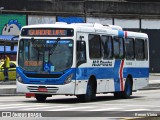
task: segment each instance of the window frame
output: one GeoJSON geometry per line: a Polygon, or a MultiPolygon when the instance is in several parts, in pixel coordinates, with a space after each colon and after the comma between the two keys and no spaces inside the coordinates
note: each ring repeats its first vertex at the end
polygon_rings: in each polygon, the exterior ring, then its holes
{"type": "Polygon", "coordinates": [[[145,59],[148,60],[148,56],[149,48],[148,43],[148,39],[145,39],[144,42],[145,56],[145,59]]]}

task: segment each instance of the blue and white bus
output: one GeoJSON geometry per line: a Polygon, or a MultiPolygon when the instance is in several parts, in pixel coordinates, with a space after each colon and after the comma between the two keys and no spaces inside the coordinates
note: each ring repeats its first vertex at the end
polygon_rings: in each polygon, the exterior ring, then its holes
{"type": "Polygon", "coordinates": [[[24,26],[21,31],[18,44],[17,61],[17,92],[22,93],[26,93],[26,97],[34,96],[39,101],[45,101],[47,97],[51,97],[53,95],[74,95],[78,98],[83,101],[90,101],[96,99],[96,94],[103,93],[113,93],[116,98],[129,98],[132,94],[132,92],[142,88],[148,85],[149,79],[149,45],[148,38],[147,34],[135,32],[123,31],[121,27],[112,25],[104,26],[100,24],[96,23],[76,23],[72,24],[62,23],[56,23],[54,24],[44,24],[38,25],[24,26]]]}

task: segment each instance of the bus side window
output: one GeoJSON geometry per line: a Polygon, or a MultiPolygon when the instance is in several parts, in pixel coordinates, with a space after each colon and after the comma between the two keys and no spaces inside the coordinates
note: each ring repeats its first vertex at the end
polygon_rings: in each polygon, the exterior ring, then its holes
{"type": "Polygon", "coordinates": [[[144,41],[143,39],[135,39],[135,55],[137,60],[144,60],[145,58],[145,54],[144,41]]]}
{"type": "Polygon", "coordinates": [[[101,46],[101,42],[100,35],[94,35],[90,34],[88,40],[89,38],[89,55],[91,59],[100,59],[102,57],[101,46]]]}
{"type": "Polygon", "coordinates": [[[126,59],[129,60],[134,60],[135,56],[134,49],[134,39],[130,38],[126,38],[125,41],[125,45],[126,51],[125,49],[126,53],[125,51],[126,55],[126,59]]]}
{"type": "Polygon", "coordinates": [[[123,38],[118,37],[114,37],[113,41],[114,51],[114,55],[115,59],[123,59],[125,55],[124,52],[124,42],[123,38]]]}
{"type": "Polygon", "coordinates": [[[113,41],[111,36],[102,36],[101,39],[102,39],[103,53],[104,56],[102,57],[105,59],[112,59],[113,57],[113,41]]]}

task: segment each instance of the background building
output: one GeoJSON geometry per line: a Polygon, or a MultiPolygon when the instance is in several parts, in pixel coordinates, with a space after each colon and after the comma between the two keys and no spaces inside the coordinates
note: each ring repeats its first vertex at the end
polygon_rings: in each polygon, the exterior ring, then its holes
{"type": "MultiPolygon", "coordinates": [[[[150,72],[159,73],[160,71],[160,63],[159,65],[160,57],[160,49],[159,45],[160,41],[160,2],[159,0],[151,0],[153,1],[145,0],[1,0],[0,5],[0,35],[18,35],[21,27],[25,25],[36,24],[53,23],[57,21],[60,22],[74,23],[77,22],[95,22],[100,23],[104,25],[109,24],[115,24],[121,26],[126,30],[130,30],[135,31],[147,33],[149,35],[150,43],[150,72]]],[[[2,57],[2,52],[0,54],[2,57]]]]}

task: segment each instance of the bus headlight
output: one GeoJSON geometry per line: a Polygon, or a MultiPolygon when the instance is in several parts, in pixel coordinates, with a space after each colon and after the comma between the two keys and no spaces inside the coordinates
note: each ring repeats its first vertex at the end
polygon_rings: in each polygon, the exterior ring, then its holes
{"type": "Polygon", "coordinates": [[[23,81],[20,75],[17,73],[16,78],[18,82],[23,83],[23,81]]]}
{"type": "Polygon", "coordinates": [[[67,84],[71,82],[72,80],[73,74],[70,74],[66,79],[64,82],[64,84],[67,84]]]}

